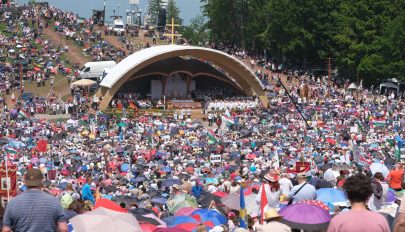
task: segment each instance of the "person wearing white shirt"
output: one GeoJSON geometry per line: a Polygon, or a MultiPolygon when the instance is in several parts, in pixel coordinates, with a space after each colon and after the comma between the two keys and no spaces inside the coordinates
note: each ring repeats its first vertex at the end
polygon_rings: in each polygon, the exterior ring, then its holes
{"type": "Polygon", "coordinates": [[[281,191],[283,195],[288,195],[290,191],[293,186],[292,182],[291,181],[288,177],[288,174],[286,173],[284,173],[280,176],[283,177],[279,180],[280,188],[281,186],[281,191]]]}

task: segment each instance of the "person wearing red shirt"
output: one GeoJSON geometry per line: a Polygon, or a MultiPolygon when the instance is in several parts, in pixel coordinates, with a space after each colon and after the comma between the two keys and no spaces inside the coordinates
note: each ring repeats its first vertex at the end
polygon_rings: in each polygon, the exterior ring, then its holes
{"type": "Polygon", "coordinates": [[[402,189],[402,185],[404,174],[404,170],[401,164],[396,164],[394,170],[391,171],[387,177],[387,180],[389,184],[390,188],[394,189],[396,191],[401,191],[402,189]]]}

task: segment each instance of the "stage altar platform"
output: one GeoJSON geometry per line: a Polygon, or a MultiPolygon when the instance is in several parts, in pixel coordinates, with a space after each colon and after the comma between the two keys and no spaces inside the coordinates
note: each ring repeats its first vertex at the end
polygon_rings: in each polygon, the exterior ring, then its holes
{"type": "Polygon", "coordinates": [[[199,108],[203,108],[203,106],[202,102],[197,102],[193,100],[168,100],[167,103],[167,109],[176,108],[184,109],[189,108],[194,109],[199,108]]]}

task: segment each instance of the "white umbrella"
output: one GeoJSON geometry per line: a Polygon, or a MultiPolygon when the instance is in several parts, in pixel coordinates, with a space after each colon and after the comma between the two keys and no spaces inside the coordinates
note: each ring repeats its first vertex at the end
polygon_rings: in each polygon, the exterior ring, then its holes
{"type": "Polygon", "coordinates": [[[20,44],[19,44],[15,47],[17,48],[21,48],[24,47],[20,44]]]}
{"type": "Polygon", "coordinates": [[[373,175],[378,172],[381,172],[385,178],[386,177],[387,177],[389,173],[389,169],[382,163],[379,162],[371,164],[369,168],[373,175]]]}
{"type": "Polygon", "coordinates": [[[82,232],[95,232],[93,231],[102,232],[109,232],[113,231],[128,232],[143,232],[136,218],[132,214],[119,212],[111,210],[101,207],[87,213],[79,215],[74,217],[70,220],[74,230],[82,232]]]}

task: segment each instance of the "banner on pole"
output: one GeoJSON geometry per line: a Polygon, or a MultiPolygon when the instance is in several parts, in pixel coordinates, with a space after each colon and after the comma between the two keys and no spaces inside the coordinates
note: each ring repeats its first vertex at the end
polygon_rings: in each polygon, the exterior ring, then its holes
{"type": "Polygon", "coordinates": [[[15,197],[17,194],[17,168],[15,165],[11,165],[7,167],[8,171],[8,175],[6,172],[6,168],[3,164],[3,166],[0,166],[0,178],[1,182],[0,187],[0,196],[6,199],[7,199],[8,195],[8,191],[10,197],[15,197]]]}

